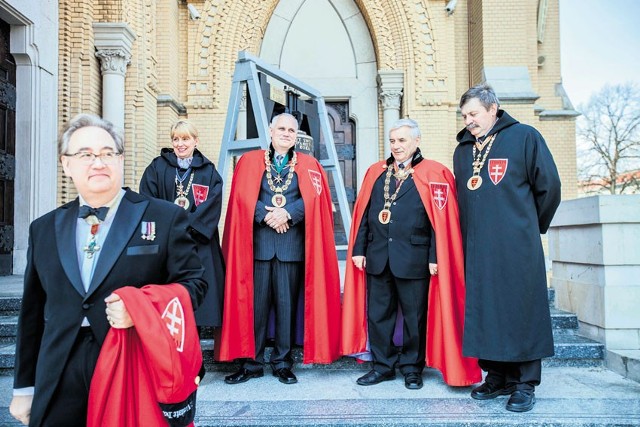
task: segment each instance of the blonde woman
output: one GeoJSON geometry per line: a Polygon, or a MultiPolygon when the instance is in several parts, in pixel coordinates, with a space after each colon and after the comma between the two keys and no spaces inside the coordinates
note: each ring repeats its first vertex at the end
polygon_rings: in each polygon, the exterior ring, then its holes
{"type": "Polygon", "coordinates": [[[196,322],[198,326],[220,327],[221,321],[224,287],[224,263],[220,246],[218,227],[221,212],[222,180],[213,163],[197,149],[199,142],[198,132],[192,123],[181,119],[171,127],[170,133],[172,148],[163,148],[159,156],[154,159],[145,171],[141,180],[139,191],[143,194],[175,203],[185,209],[189,216],[189,224],[188,231],[197,243],[199,256],[205,270],[204,278],[209,285],[205,299],[196,312],[196,322]]]}

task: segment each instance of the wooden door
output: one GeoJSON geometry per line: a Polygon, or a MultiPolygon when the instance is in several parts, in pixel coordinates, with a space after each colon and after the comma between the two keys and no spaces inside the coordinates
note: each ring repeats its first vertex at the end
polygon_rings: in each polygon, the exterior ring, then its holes
{"type": "Polygon", "coordinates": [[[16,68],[15,63],[10,53],[10,45],[9,41],[10,27],[6,22],[0,20],[0,204],[0,275],[12,275],[12,266],[14,239],[14,191],[15,169],[15,122],[16,100],[16,68]]]}
{"type": "MultiPolygon", "coordinates": [[[[339,164],[343,179],[348,203],[350,211],[349,216],[351,216],[356,195],[356,188],[357,180],[355,150],[355,125],[349,118],[349,107],[347,102],[327,102],[326,104],[339,164]]],[[[344,232],[344,228],[339,210],[335,188],[333,180],[329,177],[332,196],[336,209],[338,210],[334,216],[335,220],[335,235],[336,245],[347,245],[348,239],[344,232]]]]}

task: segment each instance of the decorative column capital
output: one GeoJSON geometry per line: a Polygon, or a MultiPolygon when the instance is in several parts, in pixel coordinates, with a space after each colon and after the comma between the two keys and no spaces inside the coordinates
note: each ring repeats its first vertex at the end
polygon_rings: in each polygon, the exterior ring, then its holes
{"type": "Polygon", "coordinates": [[[131,55],[124,51],[124,49],[100,49],[95,54],[101,61],[101,68],[102,74],[117,74],[125,76],[126,72],[126,68],[131,59],[131,55]]]}
{"type": "Polygon", "coordinates": [[[399,110],[401,106],[401,102],[404,85],[404,72],[401,70],[379,70],[377,78],[379,90],[379,96],[382,103],[383,109],[394,109],[399,110]]]}
{"type": "Polygon", "coordinates": [[[94,37],[94,44],[97,50],[95,54],[101,61],[101,70],[103,74],[116,74],[124,76],[126,72],[126,66],[130,63],[131,59],[132,44],[136,37],[134,33],[126,23],[105,22],[93,23],[94,37]]]}
{"type": "Polygon", "coordinates": [[[384,91],[379,94],[380,99],[384,110],[388,109],[392,109],[399,110],[401,105],[402,91],[384,91]]]}

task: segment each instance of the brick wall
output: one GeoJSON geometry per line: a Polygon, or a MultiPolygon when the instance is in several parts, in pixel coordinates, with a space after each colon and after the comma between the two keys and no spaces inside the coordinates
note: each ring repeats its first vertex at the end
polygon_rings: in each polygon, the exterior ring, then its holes
{"type": "MultiPolygon", "coordinates": [[[[200,150],[216,163],[218,159],[237,50],[246,49],[257,56],[265,29],[279,0],[249,1],[189,0],[201,13],[200,20],[190,20],[184,0],[90,0],[84,1],[60,0],[60,124],[80,111],[100,114],[101,108],[101,76],[93,42],[92,22],[127,22],[137,36],[126,78],[125,126],[127,147],[125,184],[135,189],[145,168],[162,147],[169,146],[169,128],[179,117],[188,118],[200,130],[200,150]],[[158,96],[173,101],[158,104],[158,96]]],[[[556,85],[561,83],[558,17],[558,0],[549,0],[542,43],[538,41],[538,3],[527,0],[459,0],[454,15],[448,16],[444,11],[445,1],[425,0],[415,2],[354,0],[370,30],[380,68],[405,70],[405,87],[401,115],[417,119],[423,131],[423,148],[429,157],[450,166],[457,131],[463,127],[457,111],[458,98],[470,85],[481,82],[483,68],[487,66],[527,66],[534,90],[541,97],[533,104],[516,104],[503,106],[515,117],[540,129],[552,149],[564,182],[564,195],[571,198],[576,194],[575,123],[573,118],[541,121],[534,109],[560,110],[563,102],[556,94],[556,85]]],[[[75,196],[67,181],[62,178],[58,201],[63,202],[75,196]]],[[[379,112],[380,154],[384,140],[381,107],[379,112]]]]}

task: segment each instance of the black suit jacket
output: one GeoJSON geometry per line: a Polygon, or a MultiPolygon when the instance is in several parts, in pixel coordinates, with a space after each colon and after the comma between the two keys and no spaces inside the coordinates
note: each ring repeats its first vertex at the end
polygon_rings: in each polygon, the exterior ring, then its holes
{"type": "MultiPolygon", "coordinates": [[[[412,177],[406,179],[399,191],[397,196],[390,208],[391,218],[389,224],[383,224],[378,221],[379,212],[384,208],[384,180],[387,173],[383,173],[375,182],[369,204],[364,214],[353,249],[353,255],[366,255],[366,273],[376,275],[381,274],[388,261],[392,274],[396,277],[406,279],[420,279],[429,277],[428,262],[436,263],[436,255],[435,234],[412,177]]],[[[395,180],[392,175],[390,182],[390,196],[395,192],[395,180]]]]}
{"type": "Polygon", "coordinates": [[[207,285],[202,279],[203,271],[192,240],[185,231],[189,220],[184,210],[168,202],[149,198],[127,190],[121,201],[97,262],[89,289],[85,292],[81,278],[75,242],[78,208],[79,204],[77,199],[33,221],[30,227],[23,300],[18,322],[14,388],[36,386],[31,415],[31,425],[39,425],[49,401],[54,393],[84,317],[88,318],[95,336],[99,343],[103,342],[109,327],[106,317],[104,299],[115,290],[124,286],[141,287],[148,284],[181,283],[189,290],[195,309],[203,298],[207,285]],[[156,235],[154,240],[144,240],[141,228],[141,221],[155,222],[156,235]]]}
{"type": "MultiPolygon", "coordinates": [[[[269,261],[275,257],[279,260],[287,262],[304,261],[305,257],[304,251],[305,245],[304,202],[299,189],[297,172],[295,172],[290,185],[283,193],[287,201],[284,207],[291,216],[289,223],[290,227],[286,233],[279,233],[264,223],[264,219],[268,212],[264,206],[273,206],[271,199],[274,193],[269,187],[265,173],[261,181],[261,188],[254,216],[253,245],[254,251],[253,256],[255,260],[269,261]]],[[[286,168],[282,174],[283,180],[287,178],[289,172],[286,168]]]]}

